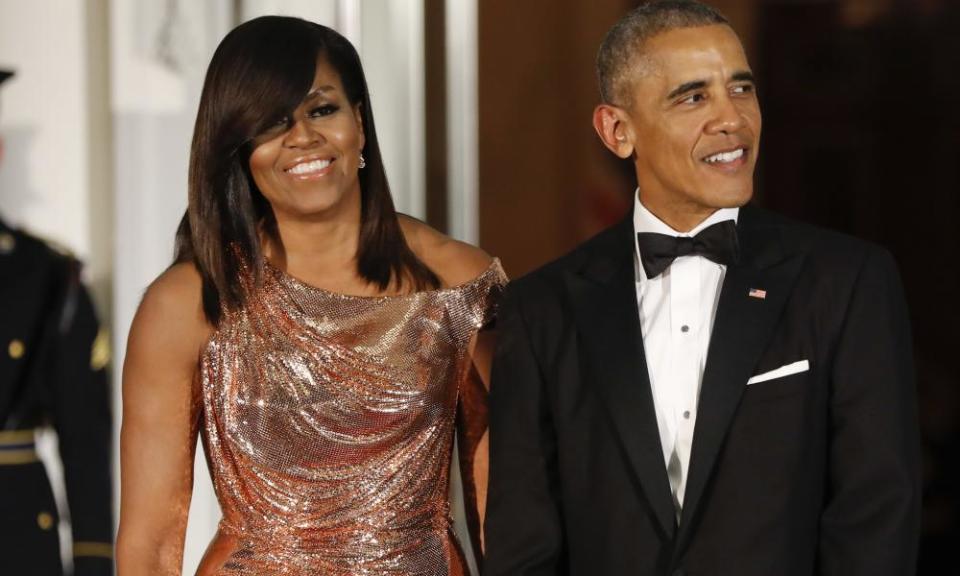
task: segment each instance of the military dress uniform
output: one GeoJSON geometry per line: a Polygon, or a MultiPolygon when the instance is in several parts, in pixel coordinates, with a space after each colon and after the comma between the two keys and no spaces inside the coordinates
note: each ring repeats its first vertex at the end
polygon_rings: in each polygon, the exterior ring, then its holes
{"type": "Polygon", "coordinates": [[[79,262],[34,238],[0,223],[0,576],[62,576],[57,526],[58,516],[48,477],[35,451],[34,430],[50,424],[57,433],[65,480],[73,540],[74,576],[111,575],[112,571],[111,421],[106,366],[110,356],[107,335],[100,330],[89,295],[79,280],[79,262]]]}

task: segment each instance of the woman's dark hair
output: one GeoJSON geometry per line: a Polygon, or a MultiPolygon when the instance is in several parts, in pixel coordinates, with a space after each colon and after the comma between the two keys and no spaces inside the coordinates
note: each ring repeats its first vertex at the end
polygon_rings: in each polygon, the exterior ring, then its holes
{"type": "Polygon", "coordinates": [[[270,206],[255,185],[248,166],[254,139],[284,118],[291,118],[313,84],[318,60],[322,58],[338,72],[350,105],[359,105],[366,142],[362,151],[367,166],[358,172],[361,191],[361,223],[357,258],[359,275],[383,290],[393,285],[421,289],[438,287],[441,281],[407,246],[394,208],[376,134],[368,90],[358,54],[348,40],[330,28],[294,17],[264,16],[239,25],[224,38],[216,50],[207,71],[194,130],[189,169],[189,205],[176,234],[176,262],[194,262],[203,279],[203,305],[206,318],[216,326],[223,305],[232,310],[244,305],[248,294],[238,276],[245,267],[259,284],[264,259],[258,232],[276,235],[275,223],[270,206]]]}

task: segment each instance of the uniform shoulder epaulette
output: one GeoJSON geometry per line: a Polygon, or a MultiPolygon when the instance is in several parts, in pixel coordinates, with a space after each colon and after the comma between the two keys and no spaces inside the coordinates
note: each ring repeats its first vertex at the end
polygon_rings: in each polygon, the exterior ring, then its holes
{"type": "Polygon", "coordinates": [[[50,251],[57,255],[67,259],[76,260],[78,259],[74,251],[65,244],[57,240],[48,238],[23,229],[20,230],[23,234],[32,238],[46,246],[50,251]]]}
{"type": "Polygon", "coordinates": [[[77,258],[76,254],[68,247],[60,242],[48,239],[41,239],[41,241],[49,247],[53,251],[59,255],[67,258],[76,260],[77,258]]]}
{"type": "Polygon", "coordinates": [[[19,240],[26,245],[32,244],[55,259],[60,260],[79,262],[76,253],[63,242],[40,235],[22,227],[20,227],[14,230],[14,234],[20,236],[19,240]]]}

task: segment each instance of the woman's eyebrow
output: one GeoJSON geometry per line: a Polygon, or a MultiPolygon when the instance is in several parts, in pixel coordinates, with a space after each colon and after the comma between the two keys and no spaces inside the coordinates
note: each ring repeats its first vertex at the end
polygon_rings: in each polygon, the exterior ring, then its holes
{"type": "Polygon", "coordinates": [[[334,91],[337,89],[332,85],[324,85],[314,89],[310,91],[304,99],[307,100],[328,92],[334,91]]]}

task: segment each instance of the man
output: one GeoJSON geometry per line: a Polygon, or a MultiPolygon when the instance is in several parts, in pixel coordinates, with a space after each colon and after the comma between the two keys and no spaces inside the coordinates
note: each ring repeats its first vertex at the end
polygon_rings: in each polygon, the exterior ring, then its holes
{"type": "MultiPolygon", "coordinates": [[[[112,534],[110,465],[111,425],[106,367],[109,357],[107,333],[99,331],[90,298],[79,280],[80,263],[26,234],[0,223],[0,575],[61,576],[62,572],[57,526],[57,511],[43,463],[38,460],[34,443],[34,430],[51,423],[56,431],[65,480],[73,539],[74,576],[105,576],[112,573],[112,534]]],[[[13,74],[0,70],[0,85],[13,74]]],[[[0,160],[4,149],[0,140],[0,160]]]]}
{"type": "Polygon", "coordinates": [[[900,576],[914,573],[919,525],[919,454],[909,324],[895,264],[887,251],[858,240],[793,222],[749,205],[762,121],[752,75],[738,37],[718,12],[697,2],[681,0],[643,5],[611,29],[597,57],[602,103],[595,109],[594,126],[605,146],[634,165],[639,187],[632,215],[563,258],[513,283],[501,308],[491,394],[491,482],[486,520],[486,574],[491,576],[572,575],[900,576]]]}

